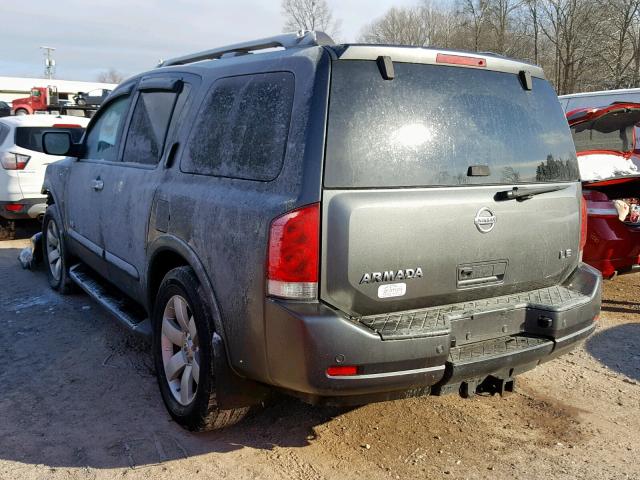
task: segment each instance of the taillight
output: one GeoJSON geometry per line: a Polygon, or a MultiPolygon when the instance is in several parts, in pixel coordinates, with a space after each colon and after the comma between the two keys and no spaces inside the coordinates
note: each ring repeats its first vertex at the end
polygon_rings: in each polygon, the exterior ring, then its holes
{"type": "Polygon", "coordinates": [[[267,291],[269,295],[291,299],[317,299],[319,245],[320,205],[316,203],[294,210],[274,219],[271,224],[269,237],[267,275],[267,291]]]}
{"type": "Polygon", "coordinates": [[[4,207],[6,211],[14,213],[20,212],[23,209],[24,205],[22,204],[6,204],[4,207]]]}
{"type": "Polygon", "coordinates": [[[587,240],[587,230],[588,218],[587,203],[584,197],[581,196],[581,218],[580,216],[581,225],[580,248],[579,246],[580,254],[580,258],[582,258],[582,254],[584,250],[587,240]]]}
{"type": "Polygon", "coordinates": [[[5,170],[23,170],[26,166],[29,160],[30,160],[30,156],[26,155],[8,152],[0,154],[0,163],[5,170]]]}

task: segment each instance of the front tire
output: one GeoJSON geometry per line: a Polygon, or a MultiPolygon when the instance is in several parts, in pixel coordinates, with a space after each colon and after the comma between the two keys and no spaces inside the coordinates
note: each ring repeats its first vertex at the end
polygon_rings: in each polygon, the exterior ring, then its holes
{"type": "Polygon", "coordinates": [[[213,323],[209,310],[203,300],[202,288],[193,270],[189,267],[179,267],[168,272],[161,283],[155,302],[153,316],[153,355],[157,378],[163,400],[172,418],[183,427],[193,431],[204,431],[218,429],[237,423],[245,416],[249,408],[222,410],[217,406],[216,385],[214,376],[213,323]]]}
{"type": "Polygon", "coordinates": [[[77,103],[77,105],[81,106],[85,106],[87,105],[87,101],[83,98],[78,98],[77,103]]]}
{"type": "Polygon", "coordinates": [[[15,111],[15,115],[17,116],[21,116],[28,115],[29,113],[27,110],[23,109],[18,109],[15,111]]]}
{"type": "Polygon", "coordinates": [[[46,266],[47,276],[50,286],[55,290],[62,294],[67,294],[72,292],[72,283],[69,276],[68,269],[69,269],[68,258],[62,235],[61,225],[57,218],[50,209],[47,209],[43,221],[42,240],[43,256],[43,260],[46,266]]]}

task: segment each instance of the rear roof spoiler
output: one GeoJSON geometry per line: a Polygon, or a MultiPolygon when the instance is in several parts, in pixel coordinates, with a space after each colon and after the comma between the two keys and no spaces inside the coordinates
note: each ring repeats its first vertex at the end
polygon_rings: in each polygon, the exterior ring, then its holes
{"type": "Polygon", "coordinates": [[[166,60],[160,63],[157,67],[162,67],[188,64],[205,60],[219,59],[225,56],[248,54],[254,51],[280,47],[285,49],[329,45],[334,45],[334,42],[329,35],[320,31],[313,31],[302,30],[292,33],[287,33],[275,36],[220,47],[166,60]]]}

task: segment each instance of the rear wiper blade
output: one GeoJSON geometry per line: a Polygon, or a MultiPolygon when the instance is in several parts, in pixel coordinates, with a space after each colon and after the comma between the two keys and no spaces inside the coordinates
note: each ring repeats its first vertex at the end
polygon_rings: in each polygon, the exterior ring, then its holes
{"type": "Polygon", "coordinates": [[[560,185],[537,187],[521,188],[523,187],[514,187],[511,190],[499,192],[495,195],[497,200],[509,200],[513,199],[524,200],[532,197],[536,195],[562,190],[567,188],[570,186],[565,184],[566,185],[560,185]]]}

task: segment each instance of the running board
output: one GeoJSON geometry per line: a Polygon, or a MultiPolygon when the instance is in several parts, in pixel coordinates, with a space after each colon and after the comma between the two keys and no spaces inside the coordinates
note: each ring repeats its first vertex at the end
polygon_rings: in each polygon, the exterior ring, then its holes
{"type": "Polygon", "coordinates": [[[92,272],[81,264],[76,264],[70,268],[69,273],[70,278],[91,297],[111,313],[126,327],[130,330],[145,337],[151,337],[151,324],[149,320],[146,316],[141,314],[135,304],[92,272]]]}

